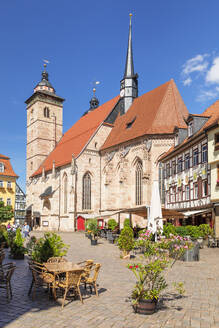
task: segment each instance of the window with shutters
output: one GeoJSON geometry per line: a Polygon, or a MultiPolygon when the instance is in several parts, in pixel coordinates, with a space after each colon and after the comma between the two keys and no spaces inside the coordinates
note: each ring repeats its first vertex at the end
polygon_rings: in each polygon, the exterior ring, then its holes
{"type": "Polygon", "coordinates": [[[83,185],[82,205],[82,209],[85,210],[90,210],[91,208],[91,178],[89,173],[87,172],[83,177],[82,185],[83,185]]]}

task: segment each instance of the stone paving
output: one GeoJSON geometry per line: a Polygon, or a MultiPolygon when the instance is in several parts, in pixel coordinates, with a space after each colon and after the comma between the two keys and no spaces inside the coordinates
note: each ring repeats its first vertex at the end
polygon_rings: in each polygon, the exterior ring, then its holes
{"type": "MultiPolygon", "coordinates": [[[[102,265],[99,278],[99,297],[83,292],[84,304],[77,300],[67,302],[63,310],[61,306],[61,298],[57,302],[48,299],[48,295],[42,290],[37,292],[35,302],[27,294],[31,280],[31,275],[26,260],[15,261],[17,267],[12,281],[13,297],[11,302],[7,303],[5,290],[0,290],[0,327],[15,328],[62,328],[66,327],[75,328],[83,327],[94,328],[172,328],[182,327],[205,328],[219,328],[219,252],[219,248],[201,250],[200,262],[177,262],[170,274],[169,287],[173,281],[184,281],[186,292],[184,297],[180,298],[171,290],[167,290],[159,305],[158,311],[152,315],[148,316],[140,315],[133,312],[129,296],[135,280],[133,274],[126,268],[128,261],[120,259],[118,247],[100,239],[99,246],[91,246],[89,240],[79,233],[61,233],[63,240],[70,245],[67,258],[72,261],[77,262],[91,258],[102,265]]],[[[5,262],[11,261],[7,258],[5,262]]]]}

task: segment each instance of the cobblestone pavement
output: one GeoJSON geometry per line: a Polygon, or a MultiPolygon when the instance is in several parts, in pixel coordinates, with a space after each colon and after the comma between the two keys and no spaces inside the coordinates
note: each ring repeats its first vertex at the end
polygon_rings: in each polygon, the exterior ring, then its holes
{"type": "MultiPolygon", "coordinates": [[[[35,302],[27,294],[31,280],[31,276],[26,260],[15,261],[17,267],[12,281],[13,297],[11,302],[7,304],[5,290],[0,289],[0,327],[15,328],[62,328],[66,327],[71,328],[87,327],[92,328],[163,328],[189,327],[200,328],[219,328],[219,252],[219,248],[201,250],[200,262],[177,262],[171,272],[169,286],[174,281],[181,281],[185,282],[186,294],[181,299],[170,290],[161,301],[157,312],[149,316],[134,314],[129,298],[130,292],[135,281],[133,274],[126,267],[127,261],[120,259],[118,248],[104,240],[100,240],[99,246],[91,246],[89,240],[79,233],[60,233],[65,242],[70,245],[67,258],[75,263],[87,259],[93,259],[102,265],[99,278],[99,298],[83,291],[84,305],[78,299],[68,303],[61,309],[61,298],[57,302],[48,299],[48,295],[42,290],[37,292],[35,302]]],[[[6,262],[11,261],[6,258],[6,262]]]]}

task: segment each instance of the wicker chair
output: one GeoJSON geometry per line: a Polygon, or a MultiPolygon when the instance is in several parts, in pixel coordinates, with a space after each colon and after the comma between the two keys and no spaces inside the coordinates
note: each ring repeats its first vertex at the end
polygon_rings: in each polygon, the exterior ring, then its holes
{"type": "MultiPolygon", "coordinates": [[[[55,285],[55,276],[52,274],[46,271],[46,269],[44,265],[36,262],[32,262],[34,263],[30,264],[30,268],[32,272],[32,280],[31,285],[28,292],[28,295],[30,295],[33,288],[33,300],[35,297],[35,292],[37,287],[40,287],[47,286],[47,287],[49,291],[50,292],[50,287],[55,285]]],[[[50,296],[50,293],[48,295],[50,296]]]]}
{"type": "Polygon", "coordinates": [[[8,264],[3,264],[0,268],[0,288],[2,288],[6,289],[7,293],[7,299],[12,298],[12,297],[11,278],[16,267],[13,263],[6,263],[8,264]]]}
{"type": "Polygon", "coordinates": [[[0,266],[2,266],[2,263],[5,257],[5,253],[3,249],[0,249],[0,266]]]}
{"type": "Polygon", "coordinates": [[[96,283],[98,276],[101,266],[102,265],[98,263],[96,264],[92,267],[91,271],[93,271],[93,277],[87,277],[84,281],[85,290],[88,284],[89,286],[92,294],[92,288],[93,286],[97,297],[98,296],[99,296],[97,289],[96,283]]]}
{"type": "Polygon", "coordinates": [[[74,288],[76,295],[78,295],[82,303],[83,303],[83,301],[80,290],[81,277],[84,270],[76,270],[78,271],[72,270],[74,271],[70,271],[66,272],[66,276],[65,279],[61,278],[62,279],[58,281],[57,286],[65,290],[62,305],[62,307],[63,309],[66,297],[66,296],[68,292],[71,288],[74,288]]]}
{"type": "Polygon", "coordinates": [[[77,265],[79,265],[83,268],[84,272],[82,273],[81,282],[84,282],[86,278],[88,278],[90,276],[90,272],[93,265],[94,265],[94,261],[92,260],[88,260],[81,262],[77,263],[77,265]]]}
{"type": "Polygon", "coordinates": [[[48,259],[47,262],[50,263],[56,263],[67,262],[67,259],[62,257],[52,257],[48,259]]]}

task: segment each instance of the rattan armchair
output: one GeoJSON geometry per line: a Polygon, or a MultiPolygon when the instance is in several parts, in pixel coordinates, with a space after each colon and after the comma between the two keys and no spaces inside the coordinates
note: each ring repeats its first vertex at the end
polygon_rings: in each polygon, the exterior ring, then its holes
{"type": "Polygon", "coordinates": [[[0,266],[2,266],[2,263],[5,257],[5,253],[3,249],[0,249],[0,266]]]}
{"type": "Polygon", "coordinates": [[[16,267],[13,263],[9,263],[1,265],[0,270],[0,288],[6,289],[7,293],[7,299],[12,298],[12,297],[11,278],[16,267]]]}
{"type": "MultiPolygon", "coordinates": [[[[32,280],[28,293],[28,295],[30,295],[33,288],[33,293],[32,295],[34,300],[35,296],[36,288],[39,287],[47,286],[49,293],[51,287],[54,287],[55,283],[55,276],[52,274],[46,271],[46,269],[44,265],[36,262],[32,262],[34,263],[30,264],[30,268],[32,273],[32,280]]],[[[48,294],[50,297],[50,293],[48,294]]]]}
{"type": "Polygon", "coordinates": [[[56,263],[67,262],[67,259],[62,257],[52,257],[48,259],[47,262],[50,263],[56,263]]]}
{"type": "Polygon", "coordinates": [[[72,270],[74,271],[67,271],[64,279],[62,278],[58,281],[57,286],[65,290],[62,305],[62,309],[64,306],[65,301],[68,291],[72,288],[74,288],[75,294],[78,295],[82,303],[83,303],[83,301],[80,290],[81,276],[84,271],[83,269],[81,270],[76,270],[78,271],[72,270]]]}
{"type": "Polygon", "coordinates": [[[86,278],[87,279],[90,275],[90,272],[92,268],[93,264],[94,266],[94,261],[92,260],[88,260],[84,261],[76,264],[79,265],[83,268],[84,272],[82,273],[81,282],[84,282],[86,278]]]}
{"type": "Polygon", "coordinates": [[[99,296],[97,289],[96,283],[98,276],[101,266],[102,265],[98,263],[94,265],[91,269],[92,272],[93,270],[93,277],[89,277],[85,278],[83,282],[84,282],[85,290],[88,284],[89,286],[92,294],[92,288],[93,286],[97,297],[98,296],[99,296]]]}

